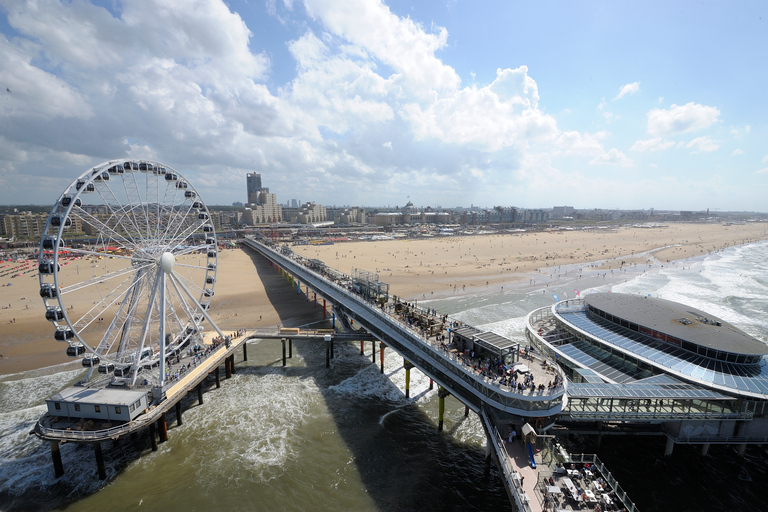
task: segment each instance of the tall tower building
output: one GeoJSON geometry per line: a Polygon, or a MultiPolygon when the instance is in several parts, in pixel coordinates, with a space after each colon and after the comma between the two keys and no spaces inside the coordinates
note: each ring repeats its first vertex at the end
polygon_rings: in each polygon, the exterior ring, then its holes
{"type": "Polygon", "coordinates": [[[257,173],[247,173],[246,177],[247,179],[247,202],[251,204],[260,204],[260,192],[269,192],[269,188],[262,188],[261,174],[257,173]]]}
{"type": "Polygon", "coordinates": [[[256,173],[247,173],[246,177],[247,181],[247,203],[256,203],[258,200],[258,194],[262,186],[261,182],[261,178],[260,174],[256,173]]]}

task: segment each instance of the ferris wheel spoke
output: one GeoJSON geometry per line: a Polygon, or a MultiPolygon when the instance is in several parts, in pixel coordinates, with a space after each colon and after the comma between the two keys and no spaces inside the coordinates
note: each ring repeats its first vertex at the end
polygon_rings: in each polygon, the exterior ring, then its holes
{"type": "Polygon", "coordinates": [[[128,239],[113,229],[93,215],[80,208],[78,208],[82,220],[91,225],[94,229],[100,233],[100,237],[108,236],[111,242],[112,241],[116,243],[122,243],[123,246],[131,249],[135,247],[135,243],[131,240],[128,239]]]}
{"type": "Polygon", "coordinates": [[[129,267],[111,272],[106,274],[94,277],[76,284],[61,288],[61,294],[64,295],[78,291],[98,284],[102,284],[110,280],[129,274],[133,274],[139,270],[153,266],[155,263],[151,261],[137,267],[129,267]]]}
{"type": "MultiPolygon", "coordinates": [[[[108,253],[88,250],[80,248],[69,248],[69,246],[66,250],[71,253],[76,253],[76,254],[96,256],[100,257],[109,256],[110,258],[127,260],[130,261],[136,261],[132,257],[114,253],[108,253]]],[[[151,261],[147,259],[148,260],[138,260],[141,261],[151,261]]]]}
{"type": "MultiPolygon", "coordinates": [[[[181,232],[176,234],[169,242],[169,247],[175,247],[179,245],[190,237],[194,233],[199,230],[203,227],[204,223],[200,222],[195,219],[194,223],[181,232]]],[[[194,252],[194,250],[201,250],[208,246],[204,245],[200,246],[195,245],[187,248],[187,252],[194,252]]]]}
{"type": "Polygon", "coordinates": [[[195,304],[197,312],[203,315],[203,316],[214,328],[217,332],[222,338],[225,337],[223,333],[217,325],[210,317],[206,309],[202,307],[200,303],[198,303],[192,294],[175,272],[170,272],[168,275],[179,285],[184,292],[190,299],[193,304],[195,304]]]}
{"type": "Polygon", "coordinates": [[[113,290],[101,297],[99,301],[95,301],[91,308],[77,320],[73,322],[73,326],[78,333],[85,331],[99,318],[112,306],[119,301],[123,294],[122,289],[128,290],[130,287],[135,286],[135,282],[131,283],[134,279],[127,279],[117,285],[113,290]]]}
{"type": "Polygon", "coordinates": [[[141,238],[141,231],[135,221],[132,209],[130,204],[124,205],[117,198],[107,181],[101,181],[95,189],[109,207],[112,218],[116,219],[116,226],[121,227],[123,232],[134,233],[136,237],[141,238]],[[103,192],[107,192],[112,200],[112,204],[103,192]]]}
{"type": "Polygon", "coordinates": [[[200,251],[204,250],[208,247],[205,245],[191,245],[193,246],[188,246],[180,250],[173,253],[175,257],[182,256],[194,253],[200,251]]]}
{"type": "Polygon", "coordinates": [[[207,266],[203,265],[194,265],[177,263],[176,262],[175,267],[182,267],[190,269],[200,270],[204,271],[207,270],[207,266]]]}
{"type": "Polygon", "coordinates": [[[196,283],[192,281],[189,277],[174,272],[174,277],[178,280],[180,285],[188,290],[192,290],[196,294],[202,296],[204,292],[204,289],[196,283]],[[190,286],[185,286],[185,283],[189,285],[190,286]]]}

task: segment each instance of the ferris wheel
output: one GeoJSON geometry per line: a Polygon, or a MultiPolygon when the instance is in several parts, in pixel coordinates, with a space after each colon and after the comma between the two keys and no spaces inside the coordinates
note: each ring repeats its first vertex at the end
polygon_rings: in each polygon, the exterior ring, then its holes
{"type": "Polygon", "coordinates": [[[194,187],[177,171],[159,161],[106,161],[83,173],[63,192],[49,214],[41,241],[39,255],[40,294],[45,304],[45,318],[54,324],[54,339],[66,343],[66,354],[82,359],[82,365],[89,369],[86,380],[96,371],[132,387],[137,383],[162,386],[165,376],[165,361],[202,337],[202,321],[206,319],[223,338],[221,332],[207,314],[216,281],[218,244],[210,213],[194,187]]]}

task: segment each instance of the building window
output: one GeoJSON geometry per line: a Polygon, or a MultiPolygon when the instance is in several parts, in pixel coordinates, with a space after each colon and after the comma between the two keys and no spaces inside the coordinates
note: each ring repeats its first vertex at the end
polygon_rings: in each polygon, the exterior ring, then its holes
{"type": "Polygon", "coordinates": [[[61,404],[59,403],[54,403],[55,410],[61,410],[61,404]]]}
{"type": "Polygon", "coordinates": [[[100,413],[100,406],[98,405],[96,405],[94,406],[95,410],[96,413],[100,413]]]}
{"type": "Polygon", "coordinates": [[[117,414],[121,414],[121,407],[115,407],[115,413],[117,414]]]}
{"type": "Polygon", "coordinates": [[[80,411],[80,404],[74,404],[74,407],[75,411],[80,411]]]}

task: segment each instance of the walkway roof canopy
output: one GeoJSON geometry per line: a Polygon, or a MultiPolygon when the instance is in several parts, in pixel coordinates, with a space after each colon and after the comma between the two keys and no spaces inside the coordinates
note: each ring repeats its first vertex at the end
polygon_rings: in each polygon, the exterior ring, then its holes
{"type": "Polygon", "coordinates": [[[515,352],[519,348],[519,343],[508,339],[495,333],[489,331],[483,332],[473,327],[466,326],[454,329],[453,333],[459,337],[471,340],[482,348],[500,356],[503,356],[515,352]]]}

